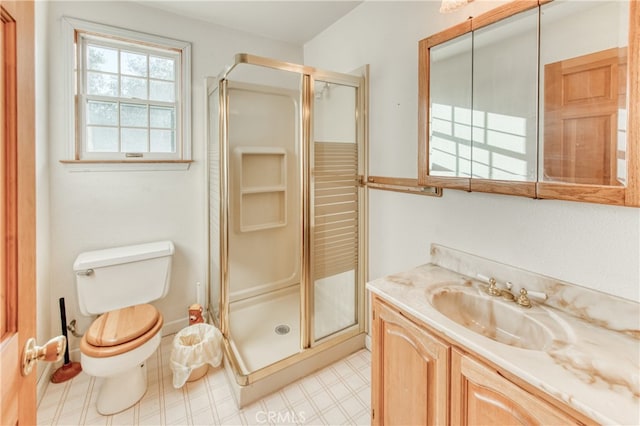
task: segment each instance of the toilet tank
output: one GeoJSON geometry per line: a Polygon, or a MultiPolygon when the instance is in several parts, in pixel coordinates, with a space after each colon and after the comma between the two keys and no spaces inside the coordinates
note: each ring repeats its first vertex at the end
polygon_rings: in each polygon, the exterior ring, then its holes
{"type": "Polygon", "coordinates": [[[175,249],[171,241],[156,242],[97,250],[82,253],[76,258],[73,267],[76,278],[76,286],[80,311],[85,315],[95,315],[126,307],[149,302],[165,297],[169,289],[172,259],[175,249]]]}

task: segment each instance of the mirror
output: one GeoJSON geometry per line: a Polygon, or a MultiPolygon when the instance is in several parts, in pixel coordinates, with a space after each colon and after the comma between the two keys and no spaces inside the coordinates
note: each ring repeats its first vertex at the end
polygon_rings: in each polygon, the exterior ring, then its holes
{"type": "Polygon", "coordinates": [[[626,125],[627,59],[629,8],[627,2],[613,1],[581,2],[555,1],[541,6],[540,67],[541,94],[540,103],[540,180],[544,181],[599,185],[624,186],[626,179],[626,125]]]}
{"type": "Polygon", "coordinates": [[[434,35],[420,42],[420,75],[419,184],[474,191],[634,206],[640,206],[640,174],[638,160],[639,97],[638,67],[640,48],[637,36],[640,24],[637,2],[616,0],[589,2],[574,0],[540,0],[540,7],[534,2],[510,2],[466,22],[434,35]]]}
{"type": "Polygon", "coordinates": [[[471,174],[471,141],[472,81],[472,33],[468,33],[454,39],[433,47],[431,51],[431,61],[429,85],[430,93],[429,169],[432,176],[464,177],[469,178],[471,174]]]}
{"type": "Polygon", "coordinates": [[[473,95],[472,178],[508,181],[535,182],[537,175],[537,72],[538,12],[537,8],[523,12],[473,31],[473,95]]]}

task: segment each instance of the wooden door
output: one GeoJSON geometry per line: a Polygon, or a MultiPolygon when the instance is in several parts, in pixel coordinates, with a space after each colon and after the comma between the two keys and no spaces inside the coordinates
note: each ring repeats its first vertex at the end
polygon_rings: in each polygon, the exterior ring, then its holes
{"type": "Polygon", "coordinates": [[[2,65],[0,71],[0,173],[2,177],[0,184],[0,288],[1,293],[0,314],[0,347],[1,381],[0,424],[5,425],[23,424],[27,425],[36,424],[35,384],[37,379],[35,373],[25,376],[21,375],[21,355],[27,339],[35,335],[35,185],[34,164],[35,160],[34,63],[34,41],[33,2],[28,0],[12,1],[0,0],[0,48],[2,65]]]}
{"type": "Polygon", "coordinates": [[[489,368],[469,357],[454,350],[452,354],[451,365],[451,424],[463,426],[470,425],[571,425],[582,424],[573,418],[519,387],[489,368]]]}
{"type": "Polygon", "coordinates": [[[622,185],[617,175],[617,160],[620,155],[624,160],[624,152],[619,152],[617,144],[618,126],[618,108],[626,108],[626,48],[613,48],[602,51],[545,65],[544,102],[544,169],[543,180],[569,183],[601,185],[622,185]]]}
{"type": "Polygon", "coordinates": [[[448,347],[409,320],[376,299],[373,306],[372,357],[372,425],[446,425],[448,421],[448,347]]]}

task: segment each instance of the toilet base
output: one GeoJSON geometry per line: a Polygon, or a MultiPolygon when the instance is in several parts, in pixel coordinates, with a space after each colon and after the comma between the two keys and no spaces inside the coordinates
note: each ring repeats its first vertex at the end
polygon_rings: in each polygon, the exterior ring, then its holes
{"type": "Polygon", "coordinates": [[[147,368],[145,362],[131,369],[114,376],[105,377],[97,397],[96,406],[98,412],[103,415],[111,415],[122,411],[136,404],[142,398],[146,391],[147,387],[147,368]]]}

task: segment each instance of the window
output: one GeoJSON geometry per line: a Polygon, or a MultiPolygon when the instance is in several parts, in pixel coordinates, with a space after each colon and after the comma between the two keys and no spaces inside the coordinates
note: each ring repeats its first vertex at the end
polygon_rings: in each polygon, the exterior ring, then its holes
{"type": "Polygon", "coordinates": [[[78,20],[70,18],[65,18],[73,30],[74,62],[74,122],[75,138],[73,160],[90,161],[152,162],[190,160],[190,47],[189,43],[78,20]]]}

